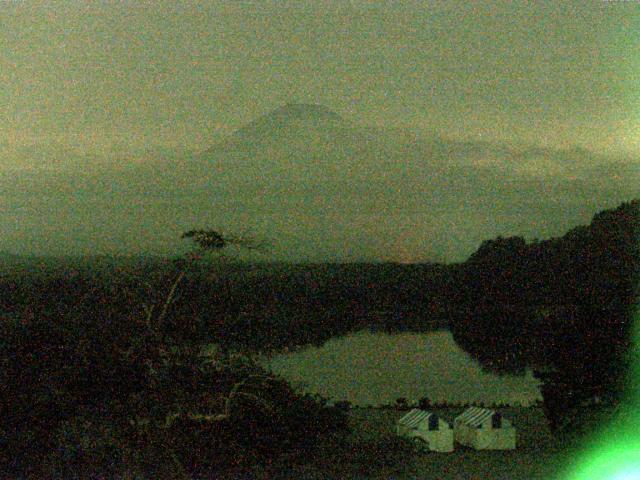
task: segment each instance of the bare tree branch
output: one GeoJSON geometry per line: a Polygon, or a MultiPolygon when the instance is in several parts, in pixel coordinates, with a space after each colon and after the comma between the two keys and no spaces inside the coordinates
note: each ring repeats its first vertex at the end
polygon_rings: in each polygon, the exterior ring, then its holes
{"type": "Polygon", "coordinates": [[[178,275],[175,281],[174,281],[165,301],[161,312],[157,319],[155,327],[157,332],[159,332],[161,328],[167,313],[169,307],[172,302],[177,286],[184,277],[186,275],[186,271],[182,270],[178,275]]]}
{"type": "Polygon", "coordinates": [[[145,312],[146,316],[145,319],[145,323],[148,329],[151,330],[152,328],[152,315],[155,308],[155,304],[150,306],[146,304],[143,304],[143,308],[145,312]]]}
{"type": "MultiPolygon", "coordinates": [[[[248,384],[248,380],[260,379],[259,385],[253,385],[258,386],[270,381],[276,381],[275,377],[270,375],[258,374],[248,376],[234,385],[231,390],[225,401],[223,412],[215,415],[206,415],[195,413],[186,413],[187,417],[194,420],[201,420],[213,422],[219,422],[229,420],[232,414],[234,400],[239,397],[243,397],[251,400],[262,407],[263,410],[273,414],[275,410],[272,402],[253,394],[241,391],[239,390],[248,384]]],[[[181,414],[177,413],[168,416],[165,420],[165,425],[168,426],[177,418],[181,417],[181,414]]]]}
{"type": "Polygon", "coordinates": [[[276,380],[271,376],[260,374],[256,374],[248,376],[233,386],[225,402],[224,414],[228,419],[231,414],[232,403],[236,397],[243,396],[250,398],[262,405],[268,410],[273,411],[273,406],[269,405],[266,400],[262,399],[252,394],[240,391],[240,389],[246,385],[249,380],[256,379],[261,379],[260,385],[270,381],[276,380]]]}

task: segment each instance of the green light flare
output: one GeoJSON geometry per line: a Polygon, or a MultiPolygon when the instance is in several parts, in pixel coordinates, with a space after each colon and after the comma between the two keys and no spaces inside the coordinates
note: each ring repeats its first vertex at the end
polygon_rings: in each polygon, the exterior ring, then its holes
{"type": "Polygon", "coordinates": [[[629,480],[633,479],[640,480],[640,442],[636,433],[633,440],[628,441],[612,440],[611,438],[607,441],[607,437],[603,436],[599,447],[586,451],[580,464],[567,478],[571,480],[629,480]]]}
{"type": "Polygon", "coordinates": [[[639,304],[640,296],[636,293],[636,303],[634,319],[633,341],[633,347],[629,353],[631,360],[625,394],[619,410],[611,424],[605,427],[584,442],[581,457],[574,467],[562,478],[566,480],[640,480],[640,311],[639,304]]]}

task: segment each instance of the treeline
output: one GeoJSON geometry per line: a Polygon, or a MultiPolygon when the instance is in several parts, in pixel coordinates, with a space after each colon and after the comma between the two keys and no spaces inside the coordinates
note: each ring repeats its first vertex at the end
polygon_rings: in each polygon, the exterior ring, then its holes
{"type": "Polygon", "coordinates": [[[636,200],[596,214],[589,226],[576,227],[560,238],[528,243],[521,237],[501,238],[484,242],[457,273],[454,301],[462,307],[452,319],[451,327],[455,340],[487,369],[499,372],[518,372],[529,366],[535,367],[537,376],[543,380],[542,392],[546,411],[553,428],[560,428],[571,419],[571,411],[595,398],[602,399],[608,404],[619,402],[623,389],[632,337],[631,333],[640,267],[640,202],[636,200]]]}
{"type": "MultiPolygon", "coordinates": [[[[368,405],[361,406],[357,405],[353,405],[348,401],[343,401],[335,402],[334,406],[342,410],[347,411],[353,408],[357,409],[406,410],[416,408],[425,410],[440,409],[459,409],[473,407],[478,407],[492,409],[518,408],[524,406],[506,402],[477,401],[463,400],[459,401],[435,400],[431,400],[427,396],[412,402],[403,397],[399,397],[395,402],[376,406],[368,405]]],[[[537,400],[530,405],[541,406],[541,401],[537,400]]]]}
{"type": "MultiPolygon", "coordinates": [[[[330,338],[365,328],[389,331],[434,329],[446,327],[450,309],[448,294],[452,278],[447,267],[442,265],[348,264],[309,265],[218,263],[200,262],[185,277],[170,308],[167,327],[174,336],[201,342],[216,341],[224,348],[265,351],[308,344],[320,345],[330,338]]],[[[159,302],[180,270],[170,259],[128,264],[104,262],[97,266],[85,265],[44,269],[33,275],[5,274],[0,283],[0,309],[4,315],[26,320],[44,315],[79,315],[85,318],[120,318],[133,312],[143,313],[144,306],[159,302]]]]}

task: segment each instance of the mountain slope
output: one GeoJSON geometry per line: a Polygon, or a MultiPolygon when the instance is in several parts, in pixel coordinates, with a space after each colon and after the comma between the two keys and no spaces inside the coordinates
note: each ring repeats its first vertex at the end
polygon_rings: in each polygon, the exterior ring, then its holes
{"type": "Polygon", "coordinates": [[[364,180],[366,175],[370,175],[383,168],[389,169],[394,165],[384,160],[390,156],[384,156],[381,151],[388,150],[389,146],[364,129],[357,127],[324,107],[313,105],[289,104],[261,117],[235,132],[224,141],[212,147],[201,155],[200,160],[212,168],[225,182],[258,182],[272,185],[279,182],[297,183],[301,182],[322,183],[326,181],[338,181],[346,175],[353,180],[364,180]]]}
{"type": "Polygon", "coordinates": [[[156,151],[135,159],[123,154],[94,165],[92,159],[64,160],[75,168],[0,170],[1,218],[5,220],[5,249],[40,253],[159,252],[174,248],[182,231],[205,225],[231,232],[251,228],[277,245],[272,253],[275,259],[317,260],[366,259],[401,259],[405,261],[466,258],[484,239],[506,234],[542,238],[555,235],[589,219],[595,212],[640,195],[640,163],[632,159],[611,159],[579,149],[564,151],[533,147],[514,147],[491,142],[462,141],[417,135],[403,130],[362,127],[319,105],[289,104],[256,119],[199,154],[174,154],[156,151]]]}

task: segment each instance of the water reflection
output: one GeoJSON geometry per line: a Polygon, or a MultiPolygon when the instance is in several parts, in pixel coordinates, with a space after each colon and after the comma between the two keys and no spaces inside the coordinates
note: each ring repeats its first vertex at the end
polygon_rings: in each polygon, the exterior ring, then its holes
{"type": "Polygon", "coordinates": [[[437,331],[423,334],[415,333],[387,334],[362,331],[344,337],[332,339],[321,347],[311,347],[292,353],[277,355],[261,362],[275,373],[283,376],[302,390],[323,395],[335,401],[347,400],[357,405],[378,405],[392,403],[401,396],[413,402],[425,396],[434,401],[461,402],[503,402],[515,405],[528,405],[541,398],[538,381],[529,370],[524,376],[499,376],[481,371],[480,366],[458,347],[449,331],[437,331]]]}

